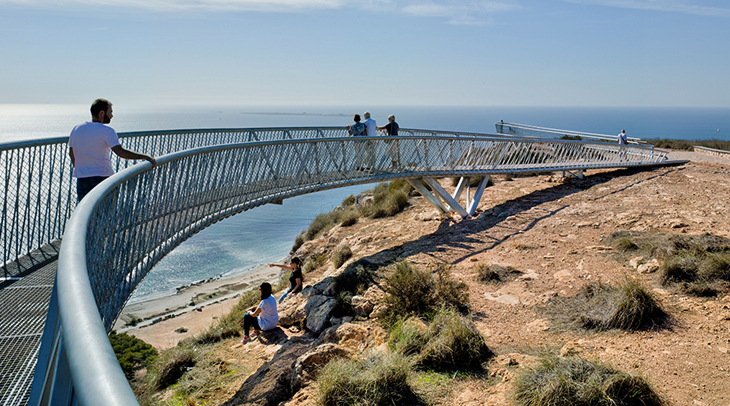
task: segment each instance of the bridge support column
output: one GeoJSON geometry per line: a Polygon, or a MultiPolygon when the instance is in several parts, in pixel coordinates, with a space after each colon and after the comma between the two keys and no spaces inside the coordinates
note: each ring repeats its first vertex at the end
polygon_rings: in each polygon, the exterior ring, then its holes
{"type": "Polygon", "coordinates": [[[474,215],[484,190],[489,180],[489,176],[485,176],[482,180],[476,190],[473,199],[471,196],[469,182],[469,178],[461,178],[453,196],[448,193],[434,178],[423,178],[415,180],[409,180],[409,183],[421,193],[434,206],[442,212],[450,212],[455,211],[465,218],[474,215]],[[457,202],[465,188],[466,190],[466,209],[457,202]],[[423,182],[426,182],[434,192],[433,194],[424,186],[423,182]]]}
{"type": "Polygon", "coordinates": [[[456,201],[458,201],[462,192],[466,187],[466,210],[469,216],[474,216],[484,190],[487,186],[490,179],[490,175],[486,175],[480,182],[474,194],[474,198],[471,198],[470,187],[470,179],[467,177],[462,177],[453,196],[456,201]]]}
{"type": "Polygon", "coordinates": [[[423,184],[422,178],[413,180],[408,178],[408,182],[417,190],[435,207],[442,213],[450,211],[439,201],[437,197],[432,194],[423,184]]]}
{"type": "Polygon", "coordinates": [[[566,177],[571,177],[581,179],[583,179],[584,175],[584,170],[582,169],[578,169],[580,170],[575,170],[573,171],[569,170],[565,170],[561,171],[561,176],[565,178],[566,177]]]}

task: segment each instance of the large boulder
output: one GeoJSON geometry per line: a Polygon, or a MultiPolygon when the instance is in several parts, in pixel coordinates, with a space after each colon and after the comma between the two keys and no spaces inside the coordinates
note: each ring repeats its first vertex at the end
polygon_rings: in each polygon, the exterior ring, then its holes
{"type": "Polygon", "coordinates": [[[296,390],[301,387],[308,385],[309,382],[315,379],[316,373],[333,358],[349,358],[355,353],[342,346],[331,343],[326,343],[319,346],[299,357],[293,364],[291,382],[294,389],[296,390]]]}
{"type": "Polygon", "coordinates": [[[280,304],[278,309],[279,317],[279,325],[287,327],[289,326],[296,325],[300,326],[303,325],[306,315],[305,309],[306,299],[302,294],[290,294],[281,305],[280,304]]]}
{"type": "Polygon", "coordinates": [[[316,295],[307,299],[307,302],[304,308],[306,315],[306,328],[313,332],[319,333],[323,330],[329,322],[330,317],[337,304],[337,300],[331,297],[323,295],[316,295]]]}
{"type": "Polygon", "coordinates": [[[384,343],[387,333],[378,323],[368,322],[364,324],[345,322],[343,324],[329,328],[322,333],[316,343],[334,343],[358,353],[362,352],[369,348],[374,348],[384,343]]]}

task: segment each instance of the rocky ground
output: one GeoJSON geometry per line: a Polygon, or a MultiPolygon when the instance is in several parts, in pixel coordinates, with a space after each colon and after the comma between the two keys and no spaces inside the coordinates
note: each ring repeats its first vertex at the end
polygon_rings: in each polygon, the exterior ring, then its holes
{"type": "MultiPolygon", "coordinates": [[[[421,197],[414,197],[406,211],[388,219],[362,219],[352,227],[336,227],[317,240],[305,244],[298,254],[309,256],[328,253],[339,244],[348,244],[355,255],[351,261],[363,258],[378,265],[405,259],[424,269],[434,270],[441,264],[449,265],[453,276],[469,284],[471,316],[496,356],[489,364],[489,380],[468,377],[451,382],[437,402],[446,405],[508,405],[513,376],[537,354],[545,349],[608,363],[623,371],[644,375],[672,405],[730,405],[730,294],[711,298],[690,297],[659,285],[657,272],[640,273],[605,240],[612,232],[624,230],[657,231],[690,235],[708,233],[730,238],[730,161],[705,158],[695,153],[680,153],[672,158],[694,160],[688,164],[637,171],[627,170],[589,171],[583,180],[544,176],[493,179],[495,184],[486,189],[475,218],[464,219],[440,215],[421,197]],[[574,296],[584,284],[597,281],[614,284],[629,275],[637,276],[651,289],[672,318],[666,328],[640,332],[592,332],[562,328],[547,318],[544,308],[550,298],[574,296]],[[477,282],[477,267],[492,264],[515,267],[520,273],[514,280],[499,284],[477,282]]],[[[310,404],[315,402],[313,376],[315,368],[332,355],[354,355],[383,346],[385,332],[374,318],[382,291],[375,287],[353,300],[360,314],[354,319],[333,319],[328,312],[333,306],[331,279],[337,272],[329,260],[316,272],[305,276],[305,292],[288,301],[280,308],[283,326],[244,346],[232,338],[217,349],[225,371],[235,371],[226,382],[206,391],[206,404],[310,404]],[[292,398],[286,389],[299,388],[292,398]]],[[[450,179],[441,183],[450,188],[450,179]]]]}

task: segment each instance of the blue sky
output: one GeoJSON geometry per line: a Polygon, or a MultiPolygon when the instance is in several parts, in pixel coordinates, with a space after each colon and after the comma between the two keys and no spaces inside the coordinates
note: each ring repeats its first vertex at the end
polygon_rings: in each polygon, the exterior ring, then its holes
{"type": "Polygon", "coordinates": [[[136,105],[197,104],[234,105],[429,105],[730,107],[730,3],[726,0],[549,0],[441,1],[359,0],[0,0],[0,103],[87,103],[98,97],[136,105]]]}

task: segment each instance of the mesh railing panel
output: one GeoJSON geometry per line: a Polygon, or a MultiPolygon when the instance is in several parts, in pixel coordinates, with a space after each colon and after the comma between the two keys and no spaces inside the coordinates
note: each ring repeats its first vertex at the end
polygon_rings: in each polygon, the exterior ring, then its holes
{"type": "MultiPolygon", "coordinates": [[[[17,267],[9,266],[17,259],[61,237],[66,223],[76,203],[75,184],[67,148],[66,137],[17,143],[0,144],[0,192],[3,198],[0,219],[0,277],[15,277],[17,267]]],[[[320,138],[347,137],[347,130],[343,127],[326,127],[322,128],[276,128],[177,130],[149,132],[123,133],[119,134],[125,148],[142,152],[158,157],[174,152],[206,146],[247,142],[320,138]]],[[[402,129],[400,133],[420,135],[478,136],[478,134],[469,134],[402,129]]],[[[118,158],[112,153],[113,166],[118,171],[128,167],[136,162],[118,158]]]]}

